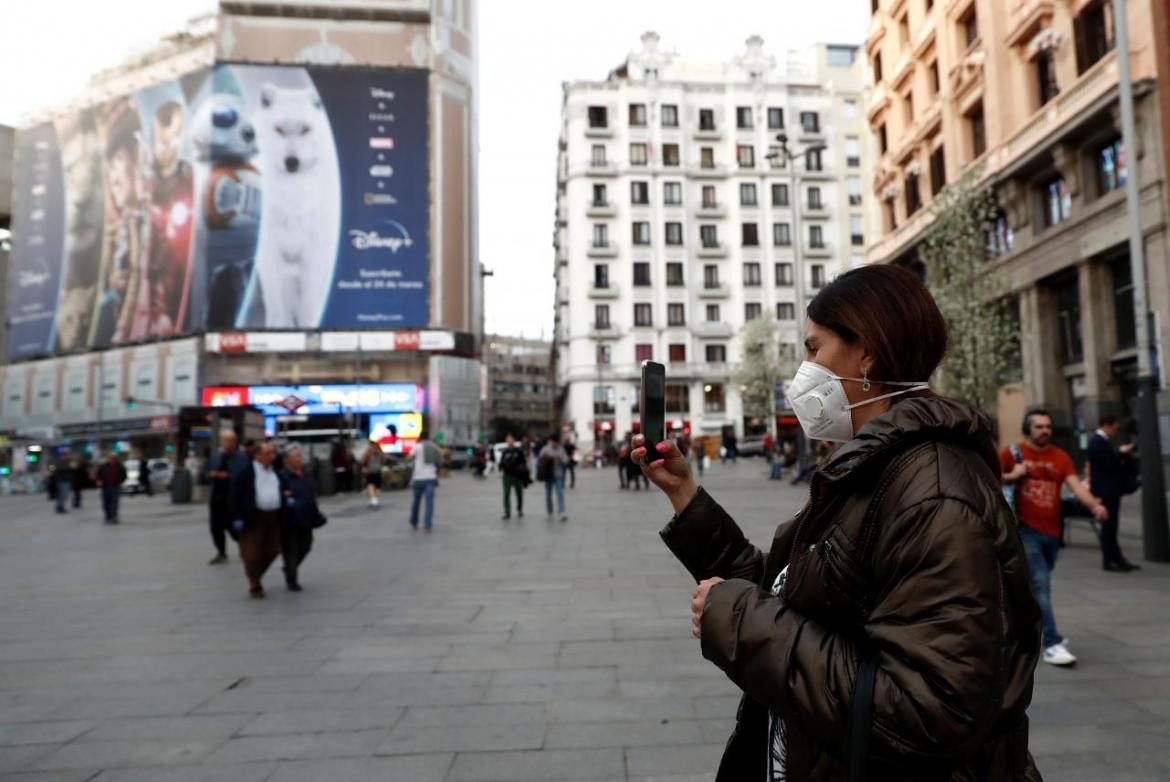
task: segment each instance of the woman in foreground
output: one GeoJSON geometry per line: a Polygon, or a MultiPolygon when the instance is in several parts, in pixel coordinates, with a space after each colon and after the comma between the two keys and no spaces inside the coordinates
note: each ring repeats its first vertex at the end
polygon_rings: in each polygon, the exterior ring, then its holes
{"type": "Polygon", "coordinates": [[[947,350],[947,328],[930,294],[912,272],[890,265],[873,265],[846,273],[824,288],[808,307],[804,361],[789,389],[789,399],[808,438],[843,443],[830,460],[813,475],[808,503],[796,518],[778,527],[768,552],[752,546],[728,514],[695,482],[675,444],[667,441],[648,454],[639,436],[632,456],[669,499],[677,514],[660,534],[698,583],[692,598],[693,631],[704,654],[745,693],[716,778],[720,782],[868,780],[1039,781],[1028,747],[1027,707],[1040,646],[1040,616],[1032,595],[1016,522],[1002,497],[990,419],[973,406],[932,394],[926,384],[947,350]]]}

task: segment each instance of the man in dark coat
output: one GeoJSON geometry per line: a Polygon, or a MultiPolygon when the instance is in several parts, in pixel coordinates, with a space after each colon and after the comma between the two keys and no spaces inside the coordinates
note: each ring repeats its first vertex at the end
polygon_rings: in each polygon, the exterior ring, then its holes
{"type": "Polygon", "coordinates": [[[207,463],[207,476],[211,483],[209,510],[209,524],[210,532],[217,554],[209,561],[210,565],[224,564],[229,560],[226,551],[226,538],[231,522],[229,505],[231,480],[248,466],[250,459],[238,448],[238,436],[232,429],[225,429],[220,435],[221,450],[214,455],[207,463]]]}
{"type": "Polygon", "coordinates": [[[323,523],[323,517],[318,509],[315,485],[311,477],[303,468],[303,457],[299,448],[292,446],[285,455],[283,468],[280,472],[284,497],[284,510],[281,520],[281,551],[283,559],[286,584],[290,591],[302,591],[298,577],[298,569],[311,549],[313,542],[313,529],[323,523]]]}
{"type": "Polygon", "coordinates": [[[1108,519],[1101,521],[1099,538],[1103,559],[1103,569],[1112,572],[1131,572],[1141,568],[1126,559],[1121,551],[1118,539],[1119,515],[1122,496],[1128,491],[1133,474],[1127,460],[1133,449],[1133,443],[1114,448],[1111,441],[1116,437],[1120,427],[1118,417],[1109,415],[1102,418],[1098,429],[1090,439],[1087,452],[1088,456],[1091,491],[1107,507],[1108,519]]]}
{"type": "Polygon", "coordinates": [[[118,513],[122,485],[127,477],[126,469],[115,452],[110,452],[103,464],[97,470],[97,482],[101,491],[105,523],[110,524],[119,524],[118,513]]]}
{"type": "Polygon", "coordinates": [[[262,600],[266,595],[260,580],[281,550],[280,527],[284,490],[279,474],[273,467],[275,448],[270,442],[258,444],[252,461],[231,481],[230,502],[233,529],[238,536],[241,557],[249,584],[251,597],[262,600]]]}

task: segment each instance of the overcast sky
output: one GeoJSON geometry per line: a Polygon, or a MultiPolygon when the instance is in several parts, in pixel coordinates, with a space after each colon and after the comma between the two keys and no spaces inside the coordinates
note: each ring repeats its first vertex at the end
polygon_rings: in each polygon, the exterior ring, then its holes
{"type": "MultiPolygon", "coordinates": [[[[763,35],[766,49],[781,61],[785,51],[818,42],[861,43],[868,23],[868,0],[583,0],[479,0],[480,147],[480,260],[495,273],[486,283],[487,328],[494,332],[549,337],[553,318],[552,237],[555,202],[555,168],[562,81],[580,79],[601,79],[639,45],[640,33],[653,29],[661,34],[661,47],[689,60],[721,63],[738,53],[749,34],[763,35]]],[[[93,3],[53,0],[3,3],[4,43],[0,48],[0,124],[18,124],[22,116],[82,91],[88,76],[123,59],[125,55],[180,27],[185,19],[216,6],[211,0],[106,0],[93,3]]]]}

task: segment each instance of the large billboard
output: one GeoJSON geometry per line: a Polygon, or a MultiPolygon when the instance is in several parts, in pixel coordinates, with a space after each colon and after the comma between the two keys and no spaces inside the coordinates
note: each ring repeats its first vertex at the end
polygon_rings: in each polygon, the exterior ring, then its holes
{"type": "Polygon", "coordinates": [[[428,325],[428,148],[427,71],[415,69],[373,70],[224,64],[190,74],[18,132],[10,293],[11,326],[8,353],[14,359],[132,343],[207,329],[419,328],[428,325]]]}

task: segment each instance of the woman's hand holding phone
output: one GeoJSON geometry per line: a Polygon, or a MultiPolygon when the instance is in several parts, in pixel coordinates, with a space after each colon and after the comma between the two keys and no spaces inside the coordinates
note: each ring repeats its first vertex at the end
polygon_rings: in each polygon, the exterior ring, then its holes
{"type": "Polygon", "coordinates": [[[631,458],[640,465],[644,475],[666,494],[672,505],[676,514],[681,513],[698,491],[698,486],[690,472],[687,462],[672,439],[668,439],[658,444],[656,452],[648,454],[645,445],[644,437],[640,434],[634,436],[631,458]]]}

